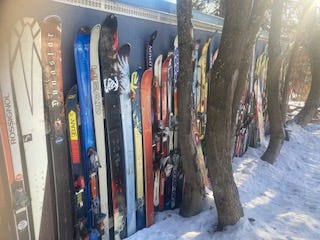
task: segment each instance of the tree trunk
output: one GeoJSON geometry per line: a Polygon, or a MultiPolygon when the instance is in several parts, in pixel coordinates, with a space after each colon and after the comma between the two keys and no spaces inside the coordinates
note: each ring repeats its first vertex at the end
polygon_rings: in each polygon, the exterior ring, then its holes
{"type": "Polygon", "coordinates": [[[183,170],[185,178],[185,183],[182,203],[180,207],[180,214],[186,217],[195,215],[201,212],[204,206],[205,194],[205,185],[202,177],[200,176],[196,152],[196,147],[193,140],[192,125],[192,99],[191,95],[192,91],[192,78],[193,74],[192,69],[192,58],[193,42],[191,34],[192,27],[191,18],[191,0],[177,0],[177,7],[178,32],[179,50],[179,70],[178,89],[179,125],[179,130],[178,135],[179,141],[179,145],[181,152],[183,170]]]}
{"type": "MultiPolygon", "coordinates": [[[[311,25],[308,30],[309,30],[309,35],[310,41],[308,41],[306,47],[310,56],[311,68],[312,79],[310,91],[307,99],[304,106],[299,113],[295,116],[294,121],[303,127],[307,125],[312,119],[317,110],[320,105],[320,67],[319,69],[320,63],[320,47],[319,43],[320,35],[320,30],[319,21],[314,15],[311,21],[311,25]]],[[[315,14],[315,9],[313,9],[313,14],[315,14]]]]}
{"type": "Polygon", "coordinates": [[[219,51],[218,57],[213,67],[211,74],[210,95],[208,99],[208,118],[206,138],[207,142],[207,158],[208,170],[213,191],[218,214],[218,224],[220,228],[237,223],[239,219],[243,216],[243,210],[239,198],[239,194],[233,176],[231,160],[232,156],[233,123],[232,120],[232,104],[234,97],[234,93],[239,75],[239,69],[241,65],[242,54],[246,45],[246,29],[251,11],[251,0],[243,0],[240,5],[235,1],[226,1],[226,13],[219,51]]]}
{"type": "Polygon", "coordinates": [[[286,117],[288,106],[289,97],[290,93],[290,85],[292,77],[294,60],[296,56],[296,52],[297,52],[299,46],[297,41],[295,41],[291,49],[289,50],[288,63],[285,73],[284,80],[284,84],[281,96],[282,96],[281,103],[281,118],[283,123],[287,122],[286,121],[286,117]]]}
{"type": "Polygon", "coordinates": [[[269,59],[267,75],[267,97],[268,101],[267,110],[269,118],[270,126],[270,139],[268,147],[264,154],[262,155],[261,159],[270,163],[273,164],[276,160],[279,154],[284,140],[285,134],[282,119],[281,117],[279,92],[280,88],[280,81],[281,61],[282,63],[281,54],[281,48],[280,44],[281,36],[281,26],[283,7],[283,0],[275,0],[272,8],[271,27],[269,35],[269,59]]]}
{"type": "Polygon", "coordinates": [[[232,105],[232,119],[234,131],[235,131],[236,117],[240,102],[243,91],[248,77],[248,73],[249,67],[251,63],[250,59],[252,54],[254,43],[255,43],[257,34],[262,23],[265,18],[265,11],[269,8],[271,1],[261,0],[255,0],[254,3],[251,15],[249,19],[249,23],[247,29],[245,29],[247,38],[246,43],[246,47],[245,45],[244,51],[241,55],[242,59],[241,60],[241,65],[239,75],[239,79],[237,83],[237,86],[235,90],[235,94],[232,105]]]}

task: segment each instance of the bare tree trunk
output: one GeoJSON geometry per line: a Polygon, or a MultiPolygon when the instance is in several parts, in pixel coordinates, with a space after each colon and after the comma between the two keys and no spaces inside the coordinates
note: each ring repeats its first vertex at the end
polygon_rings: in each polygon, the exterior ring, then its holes
{"type": "Polygon", "coordinates": [[[282,58],[281,57],[281,48],[280,44],[281,34],[281,24],[283,8],[283,0],[274,0],[272,10],[271,27],[269,35],[269,60],[267,76],[267,96],[268,102],[267,109],[269,117],[270,125],[270,139],[268,147],[264,154],[262,155],[261,159],[270,163],[274,163],[278,156],[282,147],[285,135],[283,124],[281,116],[279,92],[280,88],[280,75],[282,58]]]}
{"type": "Polygon", "coordinates": [[[203,179],[200,175],[196,152],[196,147],[193,140],[192,127],[192,99],[191,95],[192,91],[192,78],[193,74],[192,69],[192,58],[193,42],[191,34],[192,27],[191,18],[191,0],[177,0],[177,7],[178,32],[179,48],[179,67],[180,65],[179,74],[178,85],[179,129],[178,135],[179,141],[179,146],[181,150],[183,171],[185,176],[185,184],[182,203],[180,209],[180,214],[187,217],[195,215],[201,212],[204,206],[205,194],[205,185],[203,179]]]}
{"type": "Polygon", "coordinates": [[[304,106],[299,113],[295,116],[294,121],[298,124],[304,127],[311,121],[317,110],[320,106],[320,67],[319,69],[320,63],[320,51],[319,46],[314,46],[310,54],[311,65],[312,79],[310,91],[307,99],[304,106]]]}
{"type": "Polygon", "coordinates": [[[235,94],[232,105],[232,119],[234,131],[235,131],[236,117],[237,112],[248,75],[249,67],[251,63],[250,59],[252,54],[254,43],[255,43],[257,34],[262,23],[265,18],[265,11],[269,8],[271,1],[261,0],[255,0],[253,7],[252,12],[249,19],[249,24],[247,25],[247,29],[245,29],[247,38],[246,41],[246,45],[244,51],[241,55],[242,59],[241,60],[241,65],[239,75],[239,81],[237,82],[237,86],[235,90],[235,94]]]}
{"type": "Polygon", "coordinates": [[[307,41],[307,45],[306,47],[310,56],[311,68],[312,79],[310,91],[307,99],[304,106],[299,113],[295,116],[294,121],[303,127],[307,125],[312,119],[317,110],[320,105],[320,47],[319,42],[320,36],[320,32],[319,19],[316,18],[315,13],[315,7],[313,10],[313,17],[310,22],[311,26],[309,28],[309,37],[310,41],[307,41]]]}
{"type": "Polygon", "coordinates": [[[233,136],[232,105],[235,88],[237,84],[243,51],[246,44],[246,29],[251,11],[251,0],[242,0],[240,5],[235,1],[226,1],[226,13],[219,51],[219,55],[211,73],[210,95],[208,99],[208,120],[206,136],[207,143],[207,158],[208,170],[214,194],[218,215],[219,227],[223,228],[228,225],[234,225],[243,215],[243,211],[239,197],[237,187],[234,181],[231,162],[232,156],[232,140],[233,136]]]}
{"type": "Polygon", "coordinates": [[[282,122],[285,123],[286,121],[286,117],[288,106],[289,97],[290,93],[290,84],[292,77],[294,60],[296,56],[296,52],[297,52],[299,46],[297,41],[295,41],[291,49],[289,50],[288,63],[285,73],[284,85],[283,88],[281,96],[282,96],[281,103],[281,114],[282,122]]]}

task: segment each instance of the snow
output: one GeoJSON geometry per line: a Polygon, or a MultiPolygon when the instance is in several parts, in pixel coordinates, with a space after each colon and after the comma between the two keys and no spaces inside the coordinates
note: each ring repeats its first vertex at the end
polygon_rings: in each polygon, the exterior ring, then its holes
{"type": "Polygon", "coordinates": [[[289,125],[290,134],[290,141],[285,142],[276,163],[271,165],[259,159],[267,146],[266,141],[257,149],[250,148],[243,157],[233,159],[234,178],[237,184],[244,211],[244,216],[235,226],[229,226],[222,232],[215,231],[217,220],[217,214],[213,198],[212,192],[208,189],[206,205],[204,209],[199,215],[188,218],[181,217],[176,210],[160,212],[156,214],[156,223],[149,228],[144,229],[131,236],[128,240],[186,240],[190,239],[201,240],[214,239],[223,240],[280,239],[292,240],[305,239],[315,240],[320,238],[320,129],[320,124],[309,124],[305,129],[295,125],[289,125]]]}

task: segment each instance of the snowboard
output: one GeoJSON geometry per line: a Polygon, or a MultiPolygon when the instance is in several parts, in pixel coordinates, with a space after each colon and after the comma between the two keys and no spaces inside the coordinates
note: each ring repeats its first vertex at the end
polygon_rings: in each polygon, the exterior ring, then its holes
{"type": "Polygon", "coordinates": [[[74,43],[74,48],[76,68],[79,100],[80,106],[81,132],[82,136],[82,151],[84,162],[84,172],[86,188],[86,207],[89,233],[90,239],[94,239],[104,234],[104,230],[103,221],[105,217],[105,214],[100,212],[100,200],[98,182],[98,168],[101,167],[98,156],[96,151],[94,130],[93,115],[92,98],[91,96],[89,52],[90,44],[90,30],[86,27],[82,27],[76,35],[74,43]]]}
{"type": "Polygon", "coordinates": [[[131,236],[132,234],[136,232],[136,221],[135,186],[134,156],[133,138],[133,134],[132,115],[132,111],[130,95],[130,76],[129,59],[131,46],[127,43],[120,47],[118,51],[118,63],[119,75],[120,95],[121,118],[122,122],[122,130],[124,142],[124,152],[125,164],[126,180],[127,220],[127,236],[131,236]]]}
{"type": "Polygon", "coordinates": [[[100,48],[100,56],[101,70],[103,82],[103,93],[106,118],[106,135],[108,146],[108,158],[110,162],[110,166],[112,186],[113,211],[114,225],[114,235],[115,239],[121,239],[127,237],[126,202],[126,175],[125,168],[124,143],[122,129],[121,111],[120,106],[119,79],[117,65],[117,52],[118,46],[117,23],[117,17],[112,14],[107,16],[101,27],[100,40],[99,44],[100,48]]]}
{"type": "Polygon", "coordinates": [[[141,107],[141,95],[140,91],[141,85],[142,71],[141,67],[132,73],[131,78],[131,92],[132,110],[133,130],[134,142],[135,164],[135,174],[136,178],[135,182],[136,188],[136,230],[140,230],[145,227],[145,205],[144,182],[144,174],[143,151],[142,130],[141,107]]]}
{"type": "Polygon", "coordinates": [[[0,77],[2,80],[0,83],[2,102],[1,107],[3,107],[4,115],[5,119],[3,121],[6,127],[11,156],[13,176],[12,182],[10,182],[10,199],[13,204],[12,209],[14,220],[17,231],[17,239],[31,239],[33,235],[31,223],[32,223],[30,200],[27,181],[27,175],[25,172],[25,161],[24,154],[21,143],[21,139],[17,123],[16,110],[10,77],[9,57],[7,49],[7,46],[3,46],[2,56],[0,66],[1,66],[0,77]],[[18,226],[24,226],[23,228],[19,228],[18,226]]]}
{"type": "Polygon", "coordinates": [[[73,235],[71,230],[73,225],[72,223],[71,188],[70,164],[69,162],[65,112],[64,107],[64,99],[61,54],[61,19],[57,16],[49,16],[43,20],[42,31],[42,55],[43,77],[43,84],[45,100],[45,108],[48,120],[50,141],[51,153],[51,161],[53,172],[55,195],[58,239],[71,239],[73,235]]]}
{"type": "Polygon", "coordinates": [[[54,190],[52,184],[52,167],[49,163],[50,150],[48,153],[47,143],[44,110],[41,57],[41,30],[39,25],[35,19],[31,18],[21,18],[15,25],[10,37],[10,61],[11,77],[17,110],[19,118],[18,123],[21,134],[29,183],[34,232],[34,239],[44,239],[50,236],[55,240],[57,237],[55,208],[55,204],[54,190]],[[35,159],[35,152],[37,157],[35,159]]]}
{"type": "Polygon", "coordinates": [[[100,72],[99,55],[99,42],[101,26],[102,25],[98,24],[91,29],[90,48],[90,71],[91,89],[91,93],[93,109],[93,114],[95,134],[95,138],[98,157],[99,157],[101,166],[99,169],[99,184],[100,202],[101,212],[105,213],[104,224],[104,239],[109,239],[109,231],[110,227],[109,218],[109,207],[107,175],[107,167],[106,148],[105,143],[104,120],[104,112],[102,95],[101,82],[100,72]]]}
{"type": "Polygon", "coordinates": [[[153,74],[152,69],[148,69],[143,73],[141,83],[141,112],[142,118],[143,140],[143,144],[144,166],[145,182],[146,214],[146,226],[149,227],[154,223],[154,205],[153,201],[154,193],[154,186],[153,167],[152,144],[152,124],[151,120],[152,110],[152,96],[151,92],[152,86],[152,80],[153,74]]]}

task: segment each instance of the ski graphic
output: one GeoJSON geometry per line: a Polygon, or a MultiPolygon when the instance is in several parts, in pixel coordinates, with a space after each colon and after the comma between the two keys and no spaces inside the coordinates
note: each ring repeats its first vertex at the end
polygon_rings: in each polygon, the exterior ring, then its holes
{"type": "Polygon", "coordinates": [[[172,165],[170,164],[169,147],[169,128],[168,105],[168,76],[169,68],[171,68],[172,57],[173,58],[172,54],[168,54],[168,56],[165,60],[162,65],[161,72],[161,123],[160,127],[161,135],[161,148],[160,171],[160,193],[159,210],[163,210],[165,207],[165,196],[167,191],[170,184],[166,184],[167,179],[166,178],[171,175],[172,165]]]}
{"type": "Polygon", "coordinates": [[[99,42],[101,26],[102,25],[98,24],[93,27],[91,31],[90,48],[90,66],[91,88],[91,92],[93,107],[94,126],[95,130],[95,136],[97,151],[100,160],[101,166],[99,170],[99,188],[100,198],[101,212],[106,213],[106,217],[104,219],[104,225],[105,229],[103,239],[109,239],[109,233],[110,225],[109,221],[108,196],[107,171],[107,163],[105,143],[104,120],[104,113],[102,97],[101,82],[100,72],[99,57],[99,42]]]}
{"type": "Polygon", "coordinates": [[[41,31],[38,23],[33,18],[24,18],[17,21],[11,34],[10,49],[10,61],[11,77],[13,84],[13,89],[19,117],[18,123],[20,127],[28,175],[35,239],[44,239],[48,235],[55,239],[57,238],[56,233],[56,217],[54,212],[55,200],[51,183],[52,179],[51,171],[52,171],[48,158],[47,143],[45,127],[43,89],[42,78],[41,55],[41,31]],[[35,152],[37,157],[35,158],[35,152]]]}
{"type": "Polygon", "coordinates": [[[48,116],[51,153],[51,162],[53,171],[55,194],[57,225],[58,239],[71,239],[73,236],[71,229],[72,229],[72,213],[70,193],[71,189],[70,182],[71,178],[70,173],[70,164],[68,160],[68,150],[65,113],[64,108],[64,98],[62,72],[61,53],[61,19],[57,16],[49,16],[43,20],[42,39],[42,50],[43,78],[46,111],[48,116]]]}
{"type": "Polygon", "coordinates": [[[198,85],[198,67],[199,49],[200,41],[199,39],[194,43],[193,58],[193,63],[194,67],[193,76],[193,105],[195,110],[199,109],[198,108],[198,98],[199,100],[198,90],[199,86],[198,85]]]}
{"type": "Polygon", "coordinates": [[[154,178],[154,205],[157,210],[159,208],[160,196],[160,170],[161,148],[161,94],[161,72],[163,55],[160,55],[156,58],[154,66],[154,71],[153,86],[152,86],[154,93],[154,119],[154,125],[153,129],[154,131],[155,145],[154,149],[155,153],[154,178]]]}
{"type": "Polygon", "coordinates": [[[9,48],[3,46],[3,56],[1,60],[1,69],[0,73],[2,81],[0,86],[2,99],[4,114],[5,119],[4,121],[7,126],[7,134],[9,137],[9,142],[12,161],[13,181],[10,186],[11,200],[14,204],[13,209],[15,223],[17,235],[17,239],[32,239],[31,213],[30,198],[27,193],[27,187],[26,180],[27,174],[24,174],[23,166],[24,156],[23,149],[21,149],[21,139],[19,136],[19,132],[17,124],[16,111],[10,78],[9,59],[8,51],[4,50],[9,48]],[[17,226],[25,226],[22,228],[17,226]]]}
{"type": "Polygon", "coordinates": [[[132,234],[136,232],[136,218],[135,195],[135,188],[134,159],[133,136],[132,115],[132,111],[130,95],[130,71],[129,66],[130,44],[125,44],[121,46],[118,52],[118,64],[119,74],[120,94],[120,101],[121,113],[122,125],[124,144],[124,149],[126,180],[127,219],[127,236],[131,236],[132,234]]]}
{"type": "Polygon", "coordinates": [[[157,31],[154,31],[150,36],[150,38],[147,45],[146,56],[146,69],[153,69],[153,41],[156,39],[157,35],[157,31]]]}
{"type": "Polygon", "coordinates": [[[24,230],[28,233],[29,223],[26,218],[21,221],[17,224],[16,218],[14,190],[16,192],[14,185],[15,180],[14,171],[13,161],[12,156],[10,150],[10,144],[11,138],[7,131],[5,113],[1,95],[0,92],[0,160],[0,168],[1,172],[0,177],[0,219],[1,223],[0,225],[1,235],[3,239],[29,239],[30,235],[21,236],[20,232],[24,230]]]}
{"type": "Polygon", "coordinates": [[[107,16],[102,25],[100,37],[100,60],[104,91],[104,102],[106,117],[106,129],[110,166],[112,185],[113,212],[114,224],[114,239],[120,239],[127,237],[126,205],[126,190],[124,147],[120,106],[119,85],[117,62],[118,36],[117,33],[117,19],[115,15],[112,14],[107,16]]]}
{"type": "Polygon", "coordinates": [[[141,84],[141,106],[142,120],[143,136],[144,168],[145,178],[146,212],[146,226],[149,227],[154,223],[154,206],[153,202],[154,192],[153,186],[154,182],[153,171],[152,143],[152,124],[151,119],[152,111],[151,113],[152,103],[151,89],[152,87],[152,80],[153,74],[152,69],[147,69],[144,73],[142,77],[141,84]]]}
{"type": "Polygon", "coordinates": [[[85,239],[88,235],[87,224],[87,217],[85,197],[85,183],[83,171],[83,160],[81,156],[81,152],[80,131],[79,127],[80,117],[78,97],[77,91],[78,93],[77,85],[74,85],[69,91],[67,95],[66,102],[66,111],[68,126],[68,136],[70,152],[71,164],[71,168],[73,184],[72,198],[73,208],[74,235],[75,240],[81,239],[85,239]]]}
{"type": "Polygon", "coordinates": [[[145,206],[144,183],[144,175],[143,152],[142,130],[141,107],[141,96],[140,91],[141,85],[142,69],[140,68],[131,74],[131,89],[132,109],[133,131],[134,139],[135,167],[135,171],[136,181],[135,179],[136,187],[136,209],[137,207],[136,214],[136,230],[140,230],[145,227],[145,206]]]}
{"type": "Polygon", "coordinates": [[[93,118],[93,111],[91,94],[90,77],[89,50],[90,46],[90,30],[86,27],[82,27],[76,36],[74,44],[77,78],[80,109],[80,114],[82,135],[82,139],[84,166],[86,189],[86,193],[88,228],[91,240],[104,234],[104,230],[103,221],[106,215],[100,212],[100,202],[98,188],[98,168],[101,167],[95,146],[95,140],[93,118]]]}
{"type": "Polygon", "coordinates": [[[202,48],[202,53],[201,57],[199,61],[201,69],[201,77],[200,104],[200,110],[199,114],[200,120],[200,127],[199,131],[200,135],[200,139],[203,140],[205,136],[206,123],[207,107],[208,86],[207,71],[207,65],[208,57],[207,59],[208,49],[211,41],[210,37],[202,48]]]}

